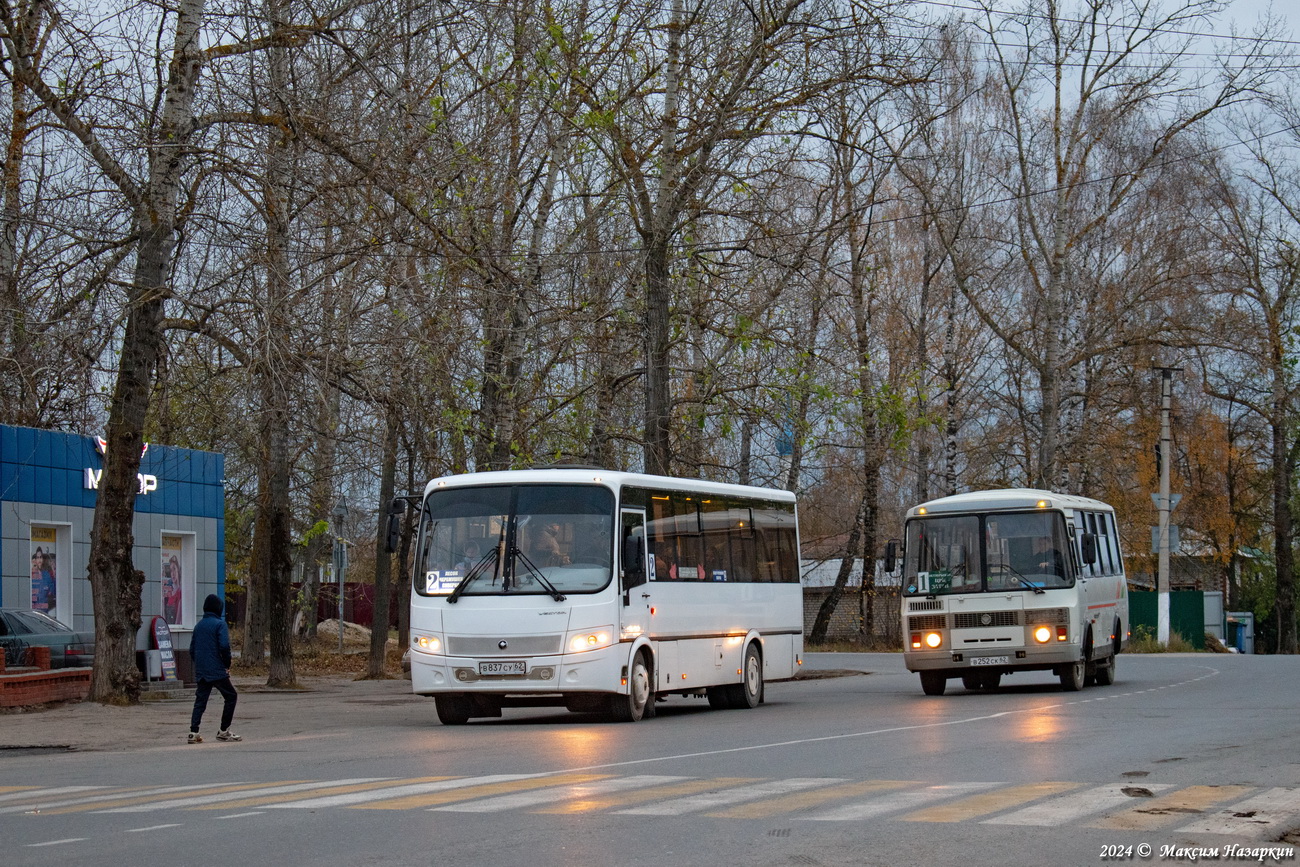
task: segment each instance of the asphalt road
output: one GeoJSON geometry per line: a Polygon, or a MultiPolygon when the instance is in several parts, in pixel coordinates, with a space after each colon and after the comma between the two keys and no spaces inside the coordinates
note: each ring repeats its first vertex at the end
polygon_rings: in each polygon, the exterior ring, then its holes
{"type": "Polygon", "coordinates": [[[0,716],[0,862],[1,864],[122,864],[701,865],[1066,865],[1103,863],[1295,863],[1295,845],[1275,842],[1300,825],[1300,658],[1208,655],[1122,656],[1117,684],[1067,694],[1045,673],[1007,677],[996,693],[968,692],[952,681],[945,697],[926,697],[895,654],[828,654],[811,656],[808,667],[866,673],[768,685],[766,704],[755,710],[713,711],[704,700],[671,699],[652,721],[621,725],[550,709],[508,710],[504,718],[451,728],[438,725],[431,701],[409,695],[406,682],[323,684],[310,693],[274,694],[245,689],[235,727],[244,742],[183,745],[187,702],[127,711],[84,708],[46,715],[0,716]]]}

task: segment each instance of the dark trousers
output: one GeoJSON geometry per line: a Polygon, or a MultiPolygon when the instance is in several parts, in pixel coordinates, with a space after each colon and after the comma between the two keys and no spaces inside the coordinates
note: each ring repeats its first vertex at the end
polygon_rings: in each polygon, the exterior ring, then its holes
{"type": "Polygon", "coordinates": [[[237,693],[228,676],[214,681],[198,680],[191,722],[191,732],[199,732],[202,717],[206,709],[210,694],[214,688],[223,696],[224,702],[221,718],[220,730],[228,730],[231,724],[237,700],[237,693]]]}

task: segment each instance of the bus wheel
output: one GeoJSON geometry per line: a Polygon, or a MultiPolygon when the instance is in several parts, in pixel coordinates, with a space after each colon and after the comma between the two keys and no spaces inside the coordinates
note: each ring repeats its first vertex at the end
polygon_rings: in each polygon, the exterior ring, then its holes
{"type": "Polygon", "coordinates": [[[437,715],[441,723],[449,726],[466,724],[470,718],[471,704],[467,697],[459,695],[439,695],[434,697],[437,715]]]}
{"type": "Polygon", "coordinates": [[[983,680],[980,675],[973,673],[962,674],[962,681],[963,685],[967,690],[976,691],[984,687],[983,680]]]}
{"type": "Polygon", "coordinates": [[[947,679],[942,672],[932,671],[924,671],[920,673],[922,689],[926,695],[935,696],[941,696],[945,691],[947,679]]]}
{"type": "Polygon", "coordinates": [[[756,645],[752,643],[747,647],[742,668],[743,674],[742,683],[733,687],[734,707],[744,709],[756,708],[763,698],[764,688],[761,657],[756,645]]]}
{"type": "Polygon", "coordinates": [[[1059,671],[1059,677],[1061,685],[1063,691],[1072,692],[1079,691],[1083,688],[1086,676],[1087,665],[1082,658],[1075,662],[1061,667],[1059,671]]]}
{"type": "Polygon", "coordinates": [[[728,686],[707,687],[706,694],[710,707],[716,709],[731,709],[733,706],[732,701],[731,688],[728,686]]]}
{"type": "Polygon", "coordinates": [[[610,700],[611,717],[617,722],[637,722],[647,715],[647,708],[654,700],[651,690],[651,677],[645,654],[638,652],[630,669],[628,679],[629,691],[628,695],[613,695],[610,700]]]}
{"type": "Polygon", "coordinates": [[[1104,660],[1097,663],[1095,667],[1095,681],[1097,685],[1104,686],[1112,685],[1115,681],[1116,673],[1117,655],[1113,653],[1104,660]]]}

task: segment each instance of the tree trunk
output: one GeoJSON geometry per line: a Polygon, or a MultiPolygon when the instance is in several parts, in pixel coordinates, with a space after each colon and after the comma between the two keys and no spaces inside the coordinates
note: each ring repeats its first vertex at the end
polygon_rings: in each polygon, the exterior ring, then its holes
{"type": "MultiPolygon", "coordinates": [[[[27,385],[31,374],[31,337],[28,327],[28,315],[19,284],[18,263],[19,224],[21,217],[21,186],[26,143],[31,130],[28,88],[19,77],[11,79],[10,96],[11,120],[5,156],[0,221],[0,342],[0,397],[4,400],[6,423],[36,427],[40,420],[33,392],[27,385]]],[[[30,20],[38,28],[41,14],[40,4],[35,4],[30,20]]]]}
{"type": "MultiPolygon", "coordinates": [[[[412,581],[410,565],[410,549],[416,524],[415,518],[418,513],[419,502],[405,511],[402,525],[398,558],[398,647],[404,649],[410,647],[410,602],[412,590],[412,581]]],[[[407,455],[407,480],[406,489],[409,494],[416,494],[416,482],[414,470],[414,454],[408,443],[405,450],[407,455]]]]}
{"type": "Polygon", "coordinates": [[[829,593],[820,606],[811,631],[808,636],[808,644],[819,645],[825,642],[831,619],[844,594],[857,553],[860,549],[859,545],[868,506],[867,497],[865,491],[845,547],[845,552],[834,584],[829,593]]]}
{"type": "MultiPolygon", "coordinates": [[[[139,674],[135,661],[135,635],[140,626],[144,573],[135,568],[133,522],[144,430],[154,376],[162,346],[164,303],[169,293],[177,201],[181,182],[183,149],[188,142],[194,92],[202,65],[199,38],[203,0],[183,0],[177,10],[177,23],[159,129],[150,153],[148,185],[136,211],[137,259],[132,282],[127,291],[128,310],[119,363],[108,420],[107,447],[92,529],[88,571],[96,623],[96,655],[89,697],[95,700],[116,703],[139,700],[139,674]]],[[[124,193],[139,193],[118,169],[124,193]]]]}
{"type": "Polygon", "coordinates": [[[670,372],[669,364],[670,334],[669,324],[671,291],[669,269],[669,244],[666,237],[654,236],[645,250],[646,290],[647,305],[644,349],[646,363],[644,456],[645,472],[657,475],[670,475],[672,458],[670,441],[671,407],[670,372]]]}
{"type": "Polygon", "coordinates": [[[270,649],[270,667],[267,685],[274,687],[293,687],[296,683],[293,661],[292,632],[292,588],[293,566],[291,552],[290,474],[286,407],[277,411],[276,428],[272,447],[271,487],[266,522],[256,528],[267,533],[267,549],[263,552],[267,578],[267,592],[268,633],[270,649]]]}
{"type": "Polygon", "coordinates": [[[1294,531],[1291,498],[1291,465],[1287,440],[1288,423],[1283,401],[1275,401],[1275,422],[1272,427],[1273,499],[1273,526],[1275,543],[1277,632],[1278,638],[1278,654],[1297,654],[1297,646],[1294,573],[1294,531]]]}
{"type": "Polygon", "coordinates": [[[392,578],[392,555],[385,550],[390,505],[394,496],[399,433],[399,424],[394,407],[386,411],[386,430],[381,468],[377,530],[375,544],[374,600],[367,678],[383,678],[385,674],[386,649],[390,623],[389,618],[392,578]]]}

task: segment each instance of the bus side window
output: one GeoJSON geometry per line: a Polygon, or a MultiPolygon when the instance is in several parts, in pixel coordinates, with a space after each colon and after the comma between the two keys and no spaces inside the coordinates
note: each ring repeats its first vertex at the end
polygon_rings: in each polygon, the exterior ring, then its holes
{"type": "Polygon", "coordinates": [[[622,551],[622,565],[623,587],[624,591],[644,583],[648,580],[644,553],[644,528],[639,525],[631,524],[625,515],[624,533],[622,551]]]}
{"type": "Polygon", "coordinates": [[[752,508],[741,506],[732,511],[727,537],[731,553],[731,572],[728,577],[728,581],[747,582],[757,581],[756,550],[756,540],[752,508]]]}
{"type": "MultiPolygon", "coordinates": [[[[1105,565],[1099,554],[1094,557],[1094,562],[1085,568],[1085,572],[1090,576],[1102,575],[1105,571],[1105,565]]],[[[1098,538],[1097,520],[1097,513],[1090,512],[1085,513],[1086,521],[1086,532],[1092,534],[1095,540],[1098,538]]]]}

